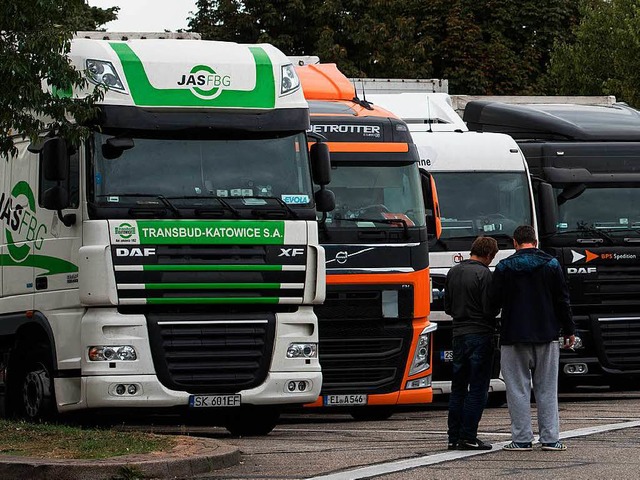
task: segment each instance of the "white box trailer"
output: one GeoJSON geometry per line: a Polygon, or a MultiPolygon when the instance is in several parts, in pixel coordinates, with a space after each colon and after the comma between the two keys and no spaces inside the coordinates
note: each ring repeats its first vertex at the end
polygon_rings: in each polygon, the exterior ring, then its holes
{"type": "MultiPolygon", "coordinates": [[[[36,419],[58,412],[108,408],[122,409],[182,407],[186,410],[216,412],[230,431],[240,434],[268,433],[276,423],[279,405],[310,402],[319,396],[322,378],[317,355],[317,320],[312,306],[323,301],[325,293],[325,253],[319,243],[306,133],[310,116],[294,68],[286,57],[270,44],[247,45],[148,35],[80,32],[72,42],[69,57],[77,68],[86,72],[92,88],[97,84],[107,88],[88,136],[77,146],[50,132],[35,146],[16,135],[17,156],[0,160],[2,195],[0,331],[0,393],[9,412],[36,419]]],[[[328,157],[315,155],[328,168],[328,157]]]]}

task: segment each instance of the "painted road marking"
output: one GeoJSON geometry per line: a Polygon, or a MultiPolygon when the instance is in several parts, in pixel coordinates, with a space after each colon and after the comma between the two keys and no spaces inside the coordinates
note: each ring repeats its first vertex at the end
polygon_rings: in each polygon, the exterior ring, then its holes
{"type": "MultiPolygon", "coordinates": [[[[493,449],[489,451],[448,451],[443,453],[383,463],[371,466],[356,468],[336,473],[308,478],[307,480],[355,480],[368,478],[427,466],[474,456],[494,453],[498,451],[502,451],[502,446],[511,442],[507,441],[492,444],[493,449]]],[[[609,424],[583,428],[567,431],[560,434],[560,439],[572,438],[635,427],[640,427],[640,421],[630,421],[621,423],[609,424]]]]}

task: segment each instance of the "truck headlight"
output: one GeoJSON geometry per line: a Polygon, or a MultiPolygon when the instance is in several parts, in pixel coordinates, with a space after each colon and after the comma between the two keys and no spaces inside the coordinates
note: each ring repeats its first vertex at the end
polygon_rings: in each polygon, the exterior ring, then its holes
{"type": "Polygon", "coordinates": [[[418,340],[411,367],[409,373],[410,376],[427,370],[430,366],[430,332],[425,334],[421,334],[418,340]]]}
{"type": "Polygon", "coordinates": [[[291,343],[288,348],[286,354],[287,358],[317,358],[317,343],[291,343]]]}
{"type": "Polygon", "coordinates": [[[293,65],[289,64],[281,67],[281,95],[292,93],[300,87],[300,81],[298,76],[293,65]]]}
{"type": "Polygon", "coordinates": [[[125,91],[124,85],[120,79],[116,70],[111,62],[92,59],[87,59],[85,63],[88,77],[92,82],[100,85],[104,85],[113,90],[119,91],[124,93],[125,91]]]}
{"type": "Polygon", "coordinates": [[[119,346],[90,346],[88,354],[89,360],[94,361],[133,361],[137,359],[137,355],[133,346],[127,345],[123,345],[119,346]]]}

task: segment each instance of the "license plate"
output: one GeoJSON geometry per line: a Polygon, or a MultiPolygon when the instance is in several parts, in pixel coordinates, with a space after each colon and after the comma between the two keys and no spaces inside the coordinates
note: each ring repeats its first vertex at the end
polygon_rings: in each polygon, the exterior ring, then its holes
{"type": "Polygon", "coordinates": [[[326,395],[324,398],[324,406],[339,406],[362,405],[367,405],[367,395],[359,394],[354,394],[352,395],[326,395]]]}
{"type": "Polygon", "coordinates": [[[189,398],[189,406],[193,408],[222,407],[236,407],[241,405],[241,395],[237,394],[230,394],[228,395],[191,395],[189,398]]]}
{"type": "Polygon", "coordinates": [[[445,362],[452,362],[453,360],[453,351],[451,350],[443,350],[445,351],[441,351],[441,360],[445,362]]]}

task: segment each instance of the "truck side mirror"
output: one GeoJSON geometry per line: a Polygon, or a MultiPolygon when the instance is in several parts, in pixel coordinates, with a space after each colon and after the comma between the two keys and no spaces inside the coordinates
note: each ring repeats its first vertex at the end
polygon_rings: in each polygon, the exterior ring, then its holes
{"type": "Polygon", "coordinates": [[[420,169],[421,184],[426,213],[426,222],[428,234],[436,239],[440,238],[442,232],[442,228],[438,196],[435,181],[432,175],[420,169]]]}
{"type": "MultiPolygon", "coordinates": [[[[40,150],[42,174],[45,180],[58,183],[57,184],[43,192],[42,202],[45,209],[57,211],[58,217],[63,224],[68,227],[74,224],[76,220],[76,214],[71,214],[63,215],[62,210],[70,206],[70,201],[68,188],[63,187],[61,183],[67,181],[69,177],[69,152],[65,138],[60,137],[53,137],[45,140],[40,150]]],[[[39,150],[35,146],[31,151],[35,153],[39,150]]]]}
{"type": "Polygon", "coordinates": [[[42,146],[42,165],[45,180],[61,182],[67,180],[69,173],[69,154],[65,140],[59,137],[54,137],[46,140],[42,146]]]}
{"type": "Polygon", "coordinates": [[[318,211],[323,212],[329,212],[335,210],[335,194],[330,190],[323,188],[315,192],[314,198],[316,203],[316,207],[318,211]]]}
{"type": "Polygon", "coordinates": [[[105,159],[114,159],[120,157],[124,151],[132,148],[135,146],[133,138],[123,137],[112,137],[107,139],[106,143],[101,146],[102,154],[105,159]]]}
{"type": "Polygon", "coordinates": [[[322,142],[316,142],[310,146],[310,156],[313,179],[317,185],[324,186],[330,183],[331,172],[331,168],[329,148],[327,144],[322,142]]]}
{"type": "Polygon", "coordinates": [[[42,199],[44,208],[51,210],[58,211],[69,207],[70,202],[69,197],[67,190],[60,186],[55,186],[50,188],[45,191],[42,199]]]}
{"type": "Polygon", "coordinates": [[[555,234],[557,231],[557,224],[558,220],[557,207],[558,206],[552,185],[546,182],[541,182],[537,184],[537,205],[539,225],[538,224],[539,231],[541,236],[547,236],[555,234]]]}

